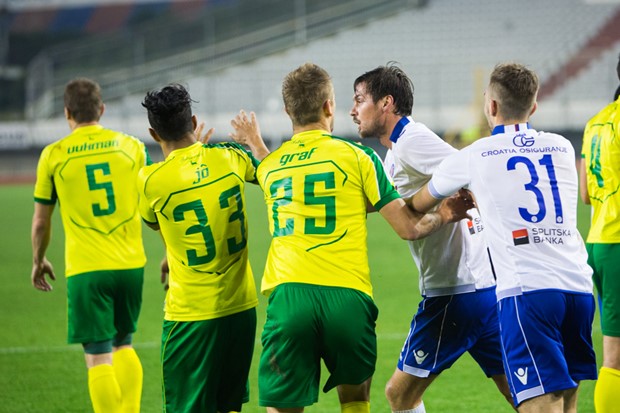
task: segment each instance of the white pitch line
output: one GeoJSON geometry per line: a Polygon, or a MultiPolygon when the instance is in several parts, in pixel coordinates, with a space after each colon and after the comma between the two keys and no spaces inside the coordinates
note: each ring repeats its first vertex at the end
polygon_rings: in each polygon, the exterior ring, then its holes
{"type": "MultiPolygon", "coordinates": [[[[0,348],[0,355],[14,354],[51,353],[59,353],[73,351],[83,351],[81,345],[73,345],[47,347],[35,346],[28,346],[14,347],[0,348]]],[[[159,342],[144,342],[140,343],[134,343],[134,347],[138,349],[147,349],[158,348],[162,344],[159,342]]]]}
{"type": "MultiPolygon", "coordinates": [[[[60,353],[72,351],[82,351],[82,346],[73,344],[71,345],[46,347],[38,346],[26,346],[14,347],[0,348],[0,355],[17,354],[33,354],[56,353],[60,353]]],[[[402,332],[400,333],[383,333],[377,335],[378,340],[404,340],[406,337],[406,332],[402,332]]],[[[161,342],[142,342],[134,343],[134,347],[138,349],[145,349],[160,348],[161,342]]]]}

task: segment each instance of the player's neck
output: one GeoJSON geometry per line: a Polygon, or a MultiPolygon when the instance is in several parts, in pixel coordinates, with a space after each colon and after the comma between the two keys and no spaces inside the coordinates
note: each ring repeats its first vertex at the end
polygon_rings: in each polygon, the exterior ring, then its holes
{"type": "Polygon", "coordinates": [[[514,125],[518,124],[527,123],[529,122],[529,118],[519,119],[511,119],[505,118],[500,115],[497,116],[491,120],[490,125],[489,125],[491,130],[493,130],[496,126],[501,125],[514,125]]]}
{"type": "Polygon", "coordinates": [[[167,158],[169,154],[175,150],[186,148],[196,143],[197,142],[194,134],[192,133],[184,136],[181,140],[175,141],[161,141],[160,145],[165,158],[167,158]]]}
{"type": "Polygon", "coordinates": [[[92,126],[97,125],[100,123],[97,121],[80,123],[74,122],[76,121],[69,120],[70,129],[73,130],[74,130],[81,127],[92,126]]]}
{"type": "Polygon", "coordinates": [[[399,121],[404,117],[399,115],[394,114],[390,114],[387,118],[385,123],[385,127],[383,128],[383,132],[378,136],[380,144],[388,149],[392,149],[392,142],[390,138],[399,121]]]}
{"type": "Polygon", "coordinates": [[[313,122],[302,126],[293,124],[293,133],[296,134],[313,130],[322,130],[327,131],[331,133],[332,129],[329,119],[322,119],[317,122],[313,122]]]}

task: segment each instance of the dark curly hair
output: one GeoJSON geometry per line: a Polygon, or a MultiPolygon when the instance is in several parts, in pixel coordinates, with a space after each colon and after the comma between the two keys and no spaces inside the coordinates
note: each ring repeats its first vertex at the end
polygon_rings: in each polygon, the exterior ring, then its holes
{"type": "Polygon", "coordinates": [[[171,84],[158,91],[149,91],[141,105],[147,109],[149,122],[151,126],[161,138],[167,141],[180,141],[187,132],[192,132],[194,128],[192,121],[192,114],[191,105],[193,101],[185,87],[179,84],[171,84]]]}

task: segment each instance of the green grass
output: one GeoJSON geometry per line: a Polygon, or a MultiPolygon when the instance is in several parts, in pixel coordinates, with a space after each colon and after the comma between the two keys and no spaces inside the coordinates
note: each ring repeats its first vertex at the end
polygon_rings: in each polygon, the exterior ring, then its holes
{"type": "MultiPolygon", "coordinates": [[[[0,214],[2,233],[0,240],[0,256],[3,266],[0,272],[0,324],[2,333],[0,343],[0,412],[13,413],[40,412],[91,412],[86,381],[87,375],[80,346],[66,344],[66,291],[64,278],[63,237],[58,211],[54,215],[53,240],[47,256],[54,265],[58,278],[51,293],[42,293],[31,286],[29,278],[31,268],[30,225],[33,207],[31,185],[0,187],[0,214]]],[[[405,242],[399,240],[377,213],[369,216],[369,253],[376,301],[380,311],[377,329],[379,350],[377,370],[373,380],[371,403],[375,412],[389,412],[389,407],[383,394],[383,387],[393,372],[410,320],[420,298],[417,285],[417,273],[405,242]]],[[[145,374],[142,411],[148,413],[161,411],[159,345],[164,293],[160,284],[158,266],[163,250],[159,236],[145,227],[145,243],[149,260],[145,274],[144,301],[139,326],[134,342],[143,364],[145,374]]],[[[424,396],[428,412],[512,412],[491,381],[487,379],[469,356],[465,356],[438,378],[424,396]]],[[[249,187],[247,197],[250,232],[250,259],[259,283],[269,243],[265,209],[258,188],[249,187]]],[[[243,412],[264,412],[257,404],[257,363],[261,344],[258,339],[251,376],[251,401],[244,406],[243,412]]],[[[309,412],[338,412],[339,408],[336,393],[320,394],[319,403],[305,410],[309,412]]],[[[594,412],[592,401],[594,382],[581,383],[579,412],[594,412]]],[[[597,318],[594,325],[594,340],[599,358],[601,354],[601,335],[597,318]]],[[[259,322],[257,337],[262,329],[266,300],[261,298],[258,310],[259,322]]],[[[588,226],[588,213],[581,207],[582,232],[588,226]]],[[[323,373],[322,382],[328,377],[323,373]]]]}

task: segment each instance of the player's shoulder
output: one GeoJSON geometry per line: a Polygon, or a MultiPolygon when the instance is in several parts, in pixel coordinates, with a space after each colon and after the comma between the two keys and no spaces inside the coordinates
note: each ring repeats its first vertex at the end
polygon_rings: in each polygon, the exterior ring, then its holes
{"type": "Polygon", "coordinates": [[[216,143],[210,143],[202,144],[201,147],[203,149],[210,150],[214,150],[217,152],[233,154],[239,155],[243,157],[249,157],[249,151],[244,147],[240,144],[235,142],[218,142],[216,143]]]}
{"type": "Polygon", "coordinates": [[[345,138],[334,135],[326,135],[331,138],[330,142],[335,146],[340,146],[346,148],[359,155],[366,156],[378,156],[373,148],[367,146],[360,142],[345,138]]]}
{"type": "Polygon", "coordinates": [[[426,125],[420,122],[412,121],[406,125],[401,134],[395,142],[393,142],[393,149],[399,150],[404,149],[417,149],[426,151],[431,150],[454,150],[454,148],[426,125]]]}
{"type": "Polygon", "coordinates": [[[602,123],[607,123],[611,119],[615,119],[617,124],[620,120],[620,115],[617,114],[620,110],[620,97],[619,100],[610,103],[603,108],[597,113],[589,119],[586,125],[586,130],[592,127],[602,123]]]}
{"type": "Polygon", "coordinates": [[[569,139],[558,133],[553,132],[541,131],[537,131],[536,138],[547,141],[548,140],[558,145],[569,146],[573,147],[569,139]]]}
{"type": "Polygon", "coordinates": [[[125,143],[142,147],[146,146],[143,141],[137,137],[121,131],[105,128],[100,132],[108,137],[113,138],[118,140],[122,143],[125,143]]]}
{"type": "Polygon", "coordinates": [[[141,167],[138,173],[138,179],[145,181],[146,180],[158,170],[164,166],[168,162],[165,160],[163,161],[162,161],[143,166],[141,167]]]}
{"type": "Polygon", "coordinates": [[[250,151],[240,144],[235,142],[219,142],[217,143],[212,143],[202,144],[202,148],[207,150],[211,152],[210,150],[215,150],[215,153],[224,154],[229,159],[235,158],[242,163],[244,162],[253,164],[256,167],[259,163],[258,159],[255,158],[251,151],[250,151]]]}
{"type": "Polygon", "coordinates": [[[443,141],[438,135],[425,124],[417,121],[413,121],[406,125],[405,130],[405,136],[409,135],[410,136],[419,136],[431,139],[438,139],[443,141]]]}
{"type": "Polygon", "coordinates": [[[240,144],[235,142],[216,142],[214,143],[210,143],[202,144],[203,149],[204,148],[210,148],[235,151],[240,151],[244,152],[246,151],[244,147],[240,144]]]}

